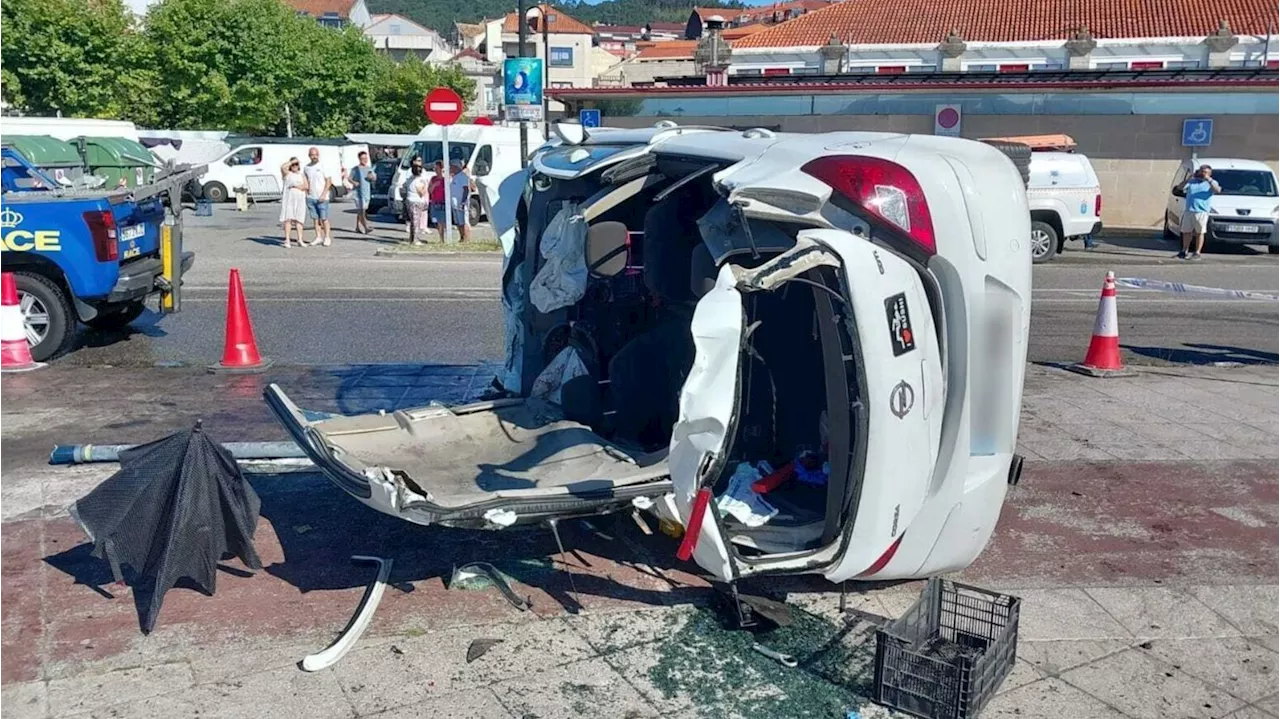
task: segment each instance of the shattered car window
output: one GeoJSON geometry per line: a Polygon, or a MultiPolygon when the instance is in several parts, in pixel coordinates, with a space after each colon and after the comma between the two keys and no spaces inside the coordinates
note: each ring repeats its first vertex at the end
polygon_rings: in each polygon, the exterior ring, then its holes
{"type": "Polygon", "coordinates": [[[568,145],[552,148],[544,152],[538,160],[549,169],[554,170],[573,172],[580,172],[625,150],[633,149],[634,145],[577,146],[568,145]]]}
{"type": "Polygon", "coordinates": [[[702,237],[717,264],[732,255],[744,253],[774,253],[784,251],[795,245],[795,238],[770,222],[749,222],[737,207],[722,199],[715,204],[697,223],[702,237]]]}

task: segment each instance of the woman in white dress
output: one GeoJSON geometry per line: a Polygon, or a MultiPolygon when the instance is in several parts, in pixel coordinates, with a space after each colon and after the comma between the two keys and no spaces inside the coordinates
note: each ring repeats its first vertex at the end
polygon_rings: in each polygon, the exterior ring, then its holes
{"type": "Polygon", "coordinates": [[[425,244],[425,240],[428,231],[427,227],[428,179],[420,164],[413,164],[411,168],[411,176],[405,191],[405,199],[408,206],[410,220],[409,233],[411,243],[415,245],[425,244]]]}
{"type": "Polygon", "coordinates": [[[298,246],[305,246],[303,239],[303,230],[306,214],[306,200],[308,184],[301,170],[300,161],[296,158],[292,158],[281,167],[283,192],[281,200],[280,220],[284,230],[284,248],[290,248],[290,236],[291,228],[296,228],[298,246]]]}

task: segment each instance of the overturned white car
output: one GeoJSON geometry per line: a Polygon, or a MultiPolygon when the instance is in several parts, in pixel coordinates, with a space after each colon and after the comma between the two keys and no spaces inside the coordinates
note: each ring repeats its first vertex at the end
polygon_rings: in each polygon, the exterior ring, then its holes
{"type": "Polygon", "coordinates": [[[458,407],[431,406],[382,414],[314,419],[271,385],[266,400],[297,441],[338,486],[377,510],[421,524],[499,528],[510,524],[643,508],[697,531],[693,560],[726,582],[755,574],[818,573],[833,581],[922,577],[965,567],[981,552],[995,527],[1008,485],[1017,481],[1022,462],[1015,454],[1031,302],[1030,218],[1022,177],[1009,159],[990,146],[967,140],[879,133],[788,134],[663,125],[648,130],[601,130],[551,143],[537,151],[528,170],[488,193],[490,213],[504,241],[503,302],[508,324],[503,398],[458,407]],[[715,497],[697,522],[689,522],[699,492],[715,497]]]}

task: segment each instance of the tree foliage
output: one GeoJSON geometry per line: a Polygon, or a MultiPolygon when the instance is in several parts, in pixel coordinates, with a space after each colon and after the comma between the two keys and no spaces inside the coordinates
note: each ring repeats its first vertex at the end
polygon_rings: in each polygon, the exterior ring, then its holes
{"type": "Polygon", "coordinates": [[[399,65],[375,49],[358,28],[330,29],[298,14],[281,0],[163,0],[151,8],[139,27],[134,27],[120,0],[2,0],[5,26],[12,41],[5,47],[4,94],[6,101],[33,114],[62,114],[127,119],[142,125],[178,129],[218,129],[247,134],[283,134],[289,119],[295,135],[334,136],[353,131],[416,132],[425,122],[421,109],[422,97],[436,85],[449,85],[465,97],[472,97],[475,84],[455,68],[439,68],[412,61],[399,65]]]}

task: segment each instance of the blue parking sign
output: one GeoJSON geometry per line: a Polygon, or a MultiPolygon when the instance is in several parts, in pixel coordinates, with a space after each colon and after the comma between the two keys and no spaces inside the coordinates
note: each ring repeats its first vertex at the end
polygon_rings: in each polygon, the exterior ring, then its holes
{"type": "Polygon", "coordinates": [[[601,126],[601,111],[598,109],[582,109],[579,114],[580,124],[585,128],[597,128],[601,126]]]}
{"type": "Polygon", "coordinates": [[[1213,132],[1213,119],[1184,119],[1182,134],[1182,146],[1187,147],[1206,147],[1211,144],[1213,132]]]}

